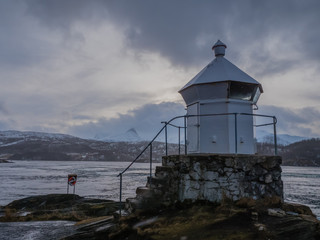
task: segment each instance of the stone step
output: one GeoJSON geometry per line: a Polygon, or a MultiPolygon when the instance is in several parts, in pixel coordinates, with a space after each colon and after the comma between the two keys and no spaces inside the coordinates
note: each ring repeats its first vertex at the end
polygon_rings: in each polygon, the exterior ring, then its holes
{"type": "Polygon", "coordinates": [[[148,197],[153,195],[153,190],[151,188],[147,187],[139,187],[136,189],[136,193],[138,197],[148,197]]]}
{"type": "Polygon", "coordinates": [[[166,186],[167,184],[167,180],[166,178],[152,177],[151,180],[149,176],[148,179],[146,186],[147,187],[154,189],[162,188],[166,186]],[[151,181],[151,186],[150,184],[151,181]]]}
{"type": "Polygon", "coordinates": [[[173,167],[171,166],[156,166],[156,172],[159,171],[172,171],[173,169],[173,167]]]}
{"type": "Polygon", "coordinates": [[[128,198],[127,200],[126,198],[125,208],[127,211],[131,213],[134,212],[135,209],[142,209],[143,205],[141,200],[136,198],[128,198]]]}
{"type": "Polygon", "coordinates": [[[165,178],[170,174],[173,172],[173,167],[165,166],[157,166],[155,172],[155,176],[159,178],[165,178]]]}
{"type": "Polygon", "coordinates": [[[153,197],[141,197],[143,198],[135,197],[137,198],[132,198],[126,199],[125,207],[126,211],[130,212],[131,213],[135,211],[136,210],[142,210],[140,209],[146,210],[155,209],[161,205],[162,203],[157,198],[153,197]]]}

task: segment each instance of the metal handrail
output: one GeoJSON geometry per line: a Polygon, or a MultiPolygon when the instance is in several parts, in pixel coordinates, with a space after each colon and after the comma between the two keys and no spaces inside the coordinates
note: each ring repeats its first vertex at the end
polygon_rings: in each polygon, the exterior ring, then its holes
{"type": "Polygon", "coordinates": [[[152,171],[152,145],[159,135],[165,130],[165,141],[166,157],[168,154],[167,127],[168,125],[179,129],[179,156],[180,154],[180,129],[183,128],[184,130],[184,134],[185,156],[187,153],[187,141],[186,137],[187,125],[187,118],[194,117],[225,116],[230,115],[234,115],[235,121],[235,153],[237,154],[238,151],[237,146],[237,138],[238,140],[237,134],[238,130],[237,129],[237,115],[243,115],[261,117],[272,118],[274,122],[270,123],[257,125],[253,125],[254,127],[258,127],[272,125],[274,126],[274,139],[275,155],[277,155],[277,145],[276,128],[277,118],[274,116],[258,114],[242,113],[222,113],[218,114],[209,114],[187,115],[177,116],[173,118],[166,122],[160,122],[165,124],[158,132],[155,136],[146,146],[134,160],[121,172],[116,176],[120,178],[120,193],[119,200],[120,204],[119,211],[121,217],[122,199],[122,177],[125,172],[144,154],[146,150],[150,147],[150,173],[149,183],[151,187],[152,171]],[[184,120],[184,126],[178,126],[174,124],[171,124],[171,122],[182,117],[184,120]]]}

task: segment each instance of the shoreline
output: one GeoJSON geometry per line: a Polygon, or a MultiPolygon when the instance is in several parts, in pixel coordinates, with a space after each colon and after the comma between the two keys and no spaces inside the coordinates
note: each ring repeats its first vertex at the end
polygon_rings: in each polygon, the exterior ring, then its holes
{"type": "MultiPolygon", "coordinates": [[[[70,194],[51,194],[42,195],[16,200],[5,206],[5,217],[0,217],[1,224],[16,224],[17,221],[24,222],[26,226],[31,225],[40,220],[46,225],[47,221],[54,221],[52,223],[66,220],[75,222],[74,231],[66,233],[62,239],[67,240],[84,239],[102,239],[117,240],[129,238],[134,239],[156,240],[178,239],[208,239],[267,239],[293,239],[310,240],[320,238],[320,222],[308,207],[303,205],[284,202],[275,197],[258,200],[254,200],[250,198],[244,198],[234,202],[228,199],[219,204],[202,201],[177,203],[173,205],[136,211],[127,216],[119,217],[117,212],[119,203],[110,200],[90,199],[70,194]],[[18,216],[22,211],[30,211],[23,216],[18,216]]],[[[50,231],[50,225],[45,228],[50,231]]]]}
{"type": "MultiPolygon", "coordinates": [[[[100,162],[111,163],[130,163],[133,161],[115,161],[109,160],[111,161],[101,160],[58,160],[56,159],[52,160],[48,160],[30,159],[0,159],[0,163],[14,163],[15,161],[19,162],[20,161],[28,161],[32,162],[36,161],[43,162],[97,162],[102,163],[100,162]]],[[[320,168],[320,166],[313,166],[307,165],[309,166],[301,165],[287,165],[281,164],[281,167],[293,167],[312,168],[320,168]]],[[[134,163],[147,163],[151,162],[147,159],[148,160],[141,160],[134,163]]],[[[157,161],[153,160],[153,163],[156,164],[161,164],[161,160],[157,161]]]]}
{"type": "Polygon", "coordinates": [[[93,217],[99,217],[107,215],[117,211],[119,203],[111,200],[87,198],[72,194],[49,194],[45,195],[38,195],[15,200],[4,206],[0,207],[1,212],[3,216],[0,216],[0,222],[29,221],[63,220],[80,221],[93,217]]]}
{"type": "Polygon", "coordinates": [[[4,159],[0,159],[0,163],[14,163],[10,160],[4,159]]]}

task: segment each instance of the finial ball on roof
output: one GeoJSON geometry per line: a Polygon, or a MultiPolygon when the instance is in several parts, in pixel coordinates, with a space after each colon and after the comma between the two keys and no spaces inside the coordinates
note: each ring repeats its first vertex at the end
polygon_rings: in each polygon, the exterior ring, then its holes
{"type": "Polygon", "coordinates": [[[212,49],[215,53],[216,58],[217,57],[220,56],[224,56],[225,54],[225,48],[227,48],[227,47],[224,43],[219,40],[214,44],[214,47],[213,45],[212,49]]]}

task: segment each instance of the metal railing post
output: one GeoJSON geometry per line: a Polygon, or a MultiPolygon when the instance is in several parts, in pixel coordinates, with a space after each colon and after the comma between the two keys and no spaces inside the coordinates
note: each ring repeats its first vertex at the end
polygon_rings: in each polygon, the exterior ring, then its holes
{"type": "Polygon", "coordinates": [[[178,154],[180,157],[180,144],[181,146],[180,141],[180,131],[181,127],[178,127],[178,154]]]}
{"type": "Polygon", "coordinates": [[[119,204],[119,214],[121,218],[122,215],[122,173],[120,173],[120,189],[119,204]]]}
{"type": "Polygon", "coordinates": [[[152,177],[152,144],[150,144],[150,172],[149,185],[151,189],[152,177]]]}
{"type": "Polygon", "coordinates": [[[273,117],[273,121],[274,133],[274,140],[275,154],[276,156],[278,154],[277,151],[278,153],[277,148],[277,139],[276,124],[277,122],[276,117],[273,117]]]}
{"type": "Polygon", "coordinates": [[[238,147],[237,138],[238,138],[237,135],[238,134],[237,131],[237,113],[234,114],[235,120],[235,151],[236,155],[238,151],[238,147]]]}
{"type": "Polygon", "coordinates": [[[187,116],[184,116],[184,136],[185,150],[185,155],[187,155],[187,133],[186,135],[187,131],[187,126],[186,128],[187,122],[187,118],[186,120],[187,116]]]}
{"type": "Polygon", "coordinates": [[[166,156],[168,156],[168,152],[167,139],[167,122],[165,122],[165,144],[166,156]]]}

